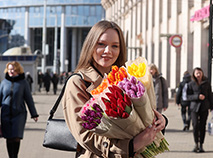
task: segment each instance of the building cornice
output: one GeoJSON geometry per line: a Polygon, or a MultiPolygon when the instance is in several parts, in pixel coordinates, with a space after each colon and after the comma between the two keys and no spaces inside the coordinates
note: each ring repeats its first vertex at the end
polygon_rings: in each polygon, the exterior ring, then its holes
{"type": "MultiPolygon", "coordinates": [[[[68,3],[64,4],[47,4],[47,6],[95,6],[93,5],[97,6],[96,5],[100,6],[102,4],[100,3],[68,3]]],[[[42,7],[45,5],[43,4],[33,4],[29,5],[17,5],[11,6],[13,5],[9,6],[0,6],[0,9],[15,8],[31,7],[42,7]]]]}

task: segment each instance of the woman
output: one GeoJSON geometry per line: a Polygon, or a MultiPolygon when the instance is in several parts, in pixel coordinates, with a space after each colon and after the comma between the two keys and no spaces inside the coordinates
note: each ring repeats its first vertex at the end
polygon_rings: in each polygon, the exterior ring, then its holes
{"type": "Polygon", "coordinates": [[[176,96],[176,103],[177,105],[181,105],[181,114],[184,126],[183,131],[189,130],[190,126],[191,116],[190,105],[190,101],[187,100],[187,94],[188,84],[191,80],[191,76],[189,72],[187,71],[184,72],[183,80],[184,81],[180,82],[176,96]],[[188,118],[187,115],[187,111],[188,113],[188,118]]]}
{"type": "Polygon", "coordinates": [[[53,84],[53,92],[56,96],[58,82],[59,81],[59,77],[58,77],[57,73],[54,73],[52,79],[51,80],[53,84]]]}
{"type": "Polygon", "coordinates": [[[1,83],[0,88],[0,95],[1,117],[1,123],[3,136],[6,140],[6,142],[9,158],[17,158],[18,156],[19,148],[20,144],[20,140],[23,139],[24,128],[25,126],[27,116],[27,112],[25,104],[26,101],[26,103],[30,112],[32,118],[36,121],[38,120],[38,115],[35,108],[33,98],[32,98],[29,85],[25,79],[24,71],[20,64],[18,62],[15,61],[7,63],[6,68],[4,72],[6,73],[5,78],[1,83]]]}
{"type": "Polygon", "coordinates": [[[211,109],[212,111],[213,107],[212,94],[211,86],[207,79],[204,75],[203,70],[200,68],[196,67],[193,71],[192,79],[194,79],[189,83],[188,88],[188,100],[192,101],[191,102],[190,105],[192,122],[193,128],[193,134],[194,138],[195,146],[193,150],[195,152],[204,152],[203,145],[205,137],[206,127],[206,123],[208,115],[208,110],[211,109]]]}
{"type": "Polygon", "coordinates": [[[48,69],[44,75],[43,79],[44,85],[46,92],[47,95],[50,89],[51,81],[51,77],[49,72],[48,69]]]}
{"type": "Polygon", "coordinates": [[[94,133],[84,129],[81,125],[82,121],[78,115],[78,113],[81,109],[84,104],[89,100],[90,96],[89,92],[98,86],[101,82],[103,78],[104,73],[109,73],[112,65],[123,66],[126,60],[126,49],[122,32],[118,25],[113,22],[105,21],[100,21],[92,27],[85,41],[81,52],[80,59],[76,68],[75,72],[80,73],[83,79],[77,75],[72,76],[68,81],[62,103],[64,110],[65,119],[73,135],[79,144],[77,154],[76,152],[76,157],[88,158],[113,157],[121,157],[125,158],[129,157],[133,157],[135,151],[149,144],[155,139],[156,133],[160,131],[164,128],[165,124],[165,120],[163,116],[156,111],[155,112],[158,119],[154,121],[153,125],[143,131],[132,139],[127,139],[123,140],[117,139],[110,139],[103,136],[99,136],[94,133]],[[85,86],[85,82],[90,84],[86,85],[85,86]]]}
{"type": "Polygon", "coordinates": [[[165,111],[168,107],[168,88],[167,83],[165,79],[162,75],[163,74],[160,74],[156,65],[154,64],[150,64],[149,66],[149,70],[153,78],[154,90],[155,90],[156,98],[157,111],[161,113],[163,112],[161,111],[165,111]]]}

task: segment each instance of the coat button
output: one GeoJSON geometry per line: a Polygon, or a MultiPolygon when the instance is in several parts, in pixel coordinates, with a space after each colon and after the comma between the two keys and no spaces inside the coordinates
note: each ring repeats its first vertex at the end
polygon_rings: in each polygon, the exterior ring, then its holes
{"type": "Polygon", "coordinates": [[[103,142],[103,145],[106,149],[108,147],[108,143],[107,142],[103,142]]]}

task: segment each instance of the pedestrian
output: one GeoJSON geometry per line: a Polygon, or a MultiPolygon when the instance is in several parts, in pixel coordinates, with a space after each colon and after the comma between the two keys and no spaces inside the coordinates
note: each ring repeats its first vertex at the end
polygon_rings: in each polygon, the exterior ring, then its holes
{"type": "Polygon", "coordinates": [[[1,118],[1,125],[3,137],[6,139],[6,144],[9,157],[10,158],[17,158],[18,156],[19,149],[20,145],[20,140],[23,139],[24,129],[26,121],[27,116],[27,112],[25,104],[26,103],[32,118],[33,118],[36,123],[38,119],[38,116],[30,90],[30,89],[29,85],[25,79],[25,76],[24,71],[22,67],[19,62],[14,61],[6,63],[6,68],[4,72],[6,73],[5,78],[1,83],[0,88],[0,96],[1,118]]]}
{"type": "Polygon", "coordinates": [[[193,133],[195,145],[193,152],[205,152],[203,148],[204,138],[205,140],[206,126],[207,119],[208,117],[209,109],[213,110],[213,102],[212,91],[211,86],[207,78],[205,77],[202,69],[198,67],[197,67],[193,69],[192,80],[188,85],[188,93],[187,97],[190,102],[191,117],[192,121],[193,129],[193,133]]]}
{"type": "Polygon", "coordinates": [[[51,79],[51,77],[48,70],[47,70],[45,74],[44,75],[43,79],[44,85],[46,92],[47,95],[50,89],[51,79]]]}
{"type": "Polygon", "coordinates": [[[190,126],[191,116],[190,105],[190,101],[187,100],[187,94],[188,84],[191,80],[191,76],[189,72],[185,70],[182,82],[180,82],[177,93],[176,94],[176,104],[181,106],[181,115],[183,122],[184,128],[183,126],[183,131],[189,130],[190,126]]]}
{"type": "Polygon", "coordinates": [[[30,74],[30,72],[26,72],[26,79],[29,84],[30,88],[31,93],[32,91],[32,87],[33,79],[30,74]]]}
{"type": "Polygon", "coordinates": [[[52,79],[51,78],[53,85],[53,92],[55,95],[57,91],[57,87],[59,80],[59,78],[57,74],[58,73],[54,73],[52,79]]]}
{"type": "Polygon", "coordinates": [[[40,70],[38,73],[38,87],[39,85],[38,91],[41,92],[41,90],[43,83],[43,78],[44,76],[42,72],[40,70]]]}
{"type": "Polygon", "coordinates": [[[77,75],[72,76],[68,81],[67,84],[62,102],[66,122],[73,135],[78,142],[78,149],[76,153],[76,157],[94,158],[101,157],[121,157],[125,158],[134,156],[134,152],[143,147],[149,144],[153,141],[155,137],[157,132],[161,131],[165,126],[165,118],[161,114],[154,110],[157,118],[158,118],[153,126],[149,128],[147,127],[144,131],[140,133],[132,139],[114,139],[103,136],[98,135],[95,133],[84,129],[82,125],[82,120],[79,116],[79,112],[83,106],[90,98],[89,90],[96,88],[102,81],[105,73],[109,73],[113,64],[119,67],[124,65],[126,60],[126,46],[124,40],[123,33],[120,28],[116,23],[104,20],[94,25],[89,32],[83,45],[78,64],[75,72],[81,74],[82,78],[77,75]]]}
{"type": "Polygon", "coordinates": [[[166,79],[163,77],[161,73],[159,73],[159,71],[156,65],[152,63],[149,66],[149,70],[153,78],[154,89],[156,97],[156,101],[157,111],[161,113],[163,112],[161,111],[166,111],[166,110],[168,107],[168,88],[166,79]]]}

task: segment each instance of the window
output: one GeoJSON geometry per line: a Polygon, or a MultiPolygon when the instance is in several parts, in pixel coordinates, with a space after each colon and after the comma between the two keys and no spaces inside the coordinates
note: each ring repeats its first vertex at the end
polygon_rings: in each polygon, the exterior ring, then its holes
{"type": "Polygon", "coordinates": [[[96,11],[95,6],[90,6],[90,16],[95,16],[96,15],[96,11]]]}

